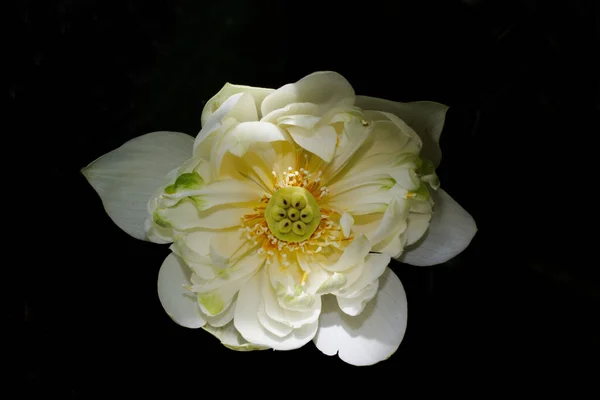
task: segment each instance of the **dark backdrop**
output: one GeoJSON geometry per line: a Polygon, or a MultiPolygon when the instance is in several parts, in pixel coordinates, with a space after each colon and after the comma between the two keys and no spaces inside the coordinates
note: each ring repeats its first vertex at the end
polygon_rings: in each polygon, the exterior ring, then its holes
{"type": "Polygon", "coordinates": [[[597,1],[503,1],[485,0],[359,1],[334,7],[321,2],[249,1],[64,1],[19,1],[12,19],[17,28],[8,33],[11,66],[9,99],[20,122],[18,131],[42,157],[35,160],[35,177],[13,185],[37,185],[29,211],[38,223],[27,228],[38,239],[27,251],[41,259],[22,268],[27,273],[19,316],[20,353],[26,395],[55,394],[60,398],[88,398],[100,392],[150,394],[162,388],[184,390],[192,398],[241,392],[272,396],[343,396],[365,388],[370,396],[402,397],[405,390],[438,391],[480,389],[484,398],[502,388],[514,389],[521,380],[547,388],[570,380],[572,370],[597,371],[600,330],[598,326],[599,274],[592,253],[597,229],[591,221],[595,208],[593,189],[597,179],[585,153],[599,132],[597,1]],[[400,101],[431,100],[451,105],[442,139],[443,159],[439,172],[444,187],[477,221],[479,232],[466,252],[440,267],[420,268],[396,263],[393,267],[406,288],[409,304],[409,327],[399,351],[389,360],[367,369],[348,366],[335,357],[324,357],[311,343],[298,351],[238,353],[223,348],[208,334],[179,327],[163,312],[156,293],[156,275],[169,248],[131,239],[109,220],[98,197],[78,171],[91,161],[136,136],[161,129],[197,134],[203,105],[226,82],[276,88],[318,70],[337,70],[351,82],[357,93],[400,101]]]}

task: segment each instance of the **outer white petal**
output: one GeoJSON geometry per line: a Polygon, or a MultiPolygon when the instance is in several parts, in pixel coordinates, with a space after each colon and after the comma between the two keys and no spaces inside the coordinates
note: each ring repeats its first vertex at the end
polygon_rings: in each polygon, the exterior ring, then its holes
{"type": "Polygon", "coordinates": [[[349,82],[342,76],[334,72],[325,71],[311,74],[294,83],[285,85],[267,96],[263,101],[261,107],[262,115],[266,116],[269,113],[293,103],[312,103],[323,106],[322,112],[334,106],[350,106],[354,104],[355,93],[349,82]]]}
{"type": "Polygon", "coordinates": [[[238,295],[238,300],[234,317],[234,324],[237,329],[245,340],[256,345],[270,347],[276,350],[290,350],[302,347],[312,339],[316,333],[318,325],[318,321],[305,325],[301,328],[295,330],[284,338],[280,338],[266,330],[260,322],[258,317],[258,313],[261,307],[262,302],[261,283],[261,273],[267,273],[263,270],[253,276],[251,280],[243,286],[238,295]]]}
{"type": "Polygon", "coordinates": [[[364,309],[369,301],[373,299],[377,292],[379,284],[378,279],[376,281],[368,285],[359,292],[356,296],[352,297],[337,297],[338,304],[341,310],[346,314],[352,316],[356,316],[360,314],[364,309]]]}
{"type": "Polygon", "coordinates": [[[189,328],[198,328],[204,326],[206,322],[202,316],[199,308],[196,302],[196,295],[184,289],[183,285],[189,284],[190,273],[188,269],[180,259],[171,253],[164,261],[160,269],[158,277],[158,294],[160,302],[167,313],[177,324],[189,328]]]}
{"type": "Polygon", "coordinates": [[[425,101],[421,101],[404,103],[364,96],[356,96],[356,103],[357,106],[366,110],[374,110],[392,113],[400,118],[416,131],[423,141],[423,147],[421,156],[432,161],[436,166],[439,165],[441,158],[441,150],[439,145],[439,141],[444,125],[446,113],[449,107],[440,103],[425,101]]]}
{"type": "Polygon", "coordinates": [[[218,93],[209,100],[208,100],[203,109],[201,119],[202,126],[204,127],[208,120],[221,106],[227,99],[233,95],[240,93],[247,93],[251,95],[255,103],[257,112],[260,112],[260,106],[264,98],[271,93],[275,91],[274,89],[256,87],[232,84],[227,82],[218,93]]]}
{"type": "Polygon", "coordinates": [[[324,296],[323,301],[323,309],[319,322],[319,330],[313,341],[317,348],[327,355],[333,355],[337,353],[342,360],[350,364],[358,366],[372,365],[388,358],[397,350],[403,338],[406,329],[407,319],[407,304],[404,289],[400,281],[394,273],[388,268],[380,279],[379,290],[375,298],[368,303],[361,314],[353,317],[345,314],[340,310],[334,296],[324,296]]]}
{"type": "Polygon", "coordinates": [[[207,324],[202,328],[221,341],[224,346],[233,350],[242,351],[263,350],[268,349],[268,347],[255,345],[246,341],[235,328],[233,322],[231,322],[222,327],[215,327],[207,324]]]}
{"type": "Polygon", "coordinates": [[[163,185],[167,174],[190,158],[192,154],[193,138],[183,133],[162,131],[150,133],[133,139],[89,164],[81,171],[102,199],[105,210],[114,223],[124,231],[137,239],[148,240],[145,231],[145,221],[148,215],[147,206],[149,200],[158,187],[163,185]]]}
{"type": "Polygon", "coordinates": [[[476,223],[470,214],[466,211],[441,188],[431,194],[435,201],[434,212],[428,230],[420,240],[411,248],[407,248],[403,254],[398,258],[399,261],[417,266],[428,266],[446,262],[460,253],[468,246],[477,231],[476,223]]]}

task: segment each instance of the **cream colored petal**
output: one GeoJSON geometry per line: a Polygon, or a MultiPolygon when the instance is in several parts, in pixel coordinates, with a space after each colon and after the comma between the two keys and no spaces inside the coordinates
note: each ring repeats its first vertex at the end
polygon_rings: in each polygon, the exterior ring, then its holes
{"type": "Polygon", "coordinates": [[[351,316],[356,316],[360,314],[364,309],[368,302],[374,298],[377,293],[379,285],[379,281],[377,280],[363,288],[358,294],[352,297],[337,297],[338,305],[343,312],[351,316]]]}
{"type": "Polygon", "coordinates": [[[190,272],[186,267],[174,254],[170,254],[164,261],[159,272],[157,286],[159,299],[166,313],[179,325],[189,328],[198,328],[205,325],[206,321],[202,316],[196,303],[194,294],[184,289],[184,285],[189,284],[189,278],[190,272]]]}
{"type": "Polygon", "coordinates": [[[144,223],[147,240],[154,243],[161,244],[165,244],[173,242],[173,232],[172,228],[162,227],[157,224],[149,218],[147,218],[144,223]]]}
{"type": "Polygon", "coordinates": [[[320,297],[317,296],[311,307],[306,311],[297,311],[291,310],[281,307],[280,303],[275,290],[271,284],[267,272],[261,276],[261,283],[264,309],[267,316],[272,320],[291,328],[296,329],[308,324],[314,323],[318,318],[320,313],[321,305],[320,297]]]}
{"type": "Polygon", "coordinates": [[[324,126],[314,130],[293,126],[285,127],[293,139],[298,145],[306,150],[311,152],[319,157],[326,162],[330,162],[334,155],[336,146],[337,134],[334,128],[330,126],[324,126]]]}
{"type": "Polygon", "coordinates": [[[261,122],[267,122],[277,124],[279,120],[283,117],[293,115],[307,115],[314,116],[318,114],[319,110],[319,106],[315,104],[311,103],[294,103],[286,105],[285,107],[274,110],[267,114],[262,117],[261,122]]]}
{"type": "Polygon", "coordinates": [[[358,264],[362,264],[365,258],[371,249],[371,244],[368,238],[363,235],[357,235],[350,245],[344,250],[344,252],[335,264],[324,266],[325,269],[331,272],[341,272],[349,269],[358,264]]]}
{"type": "Polygon", "coordinates": [[[334,293],[337,297],[345,297],[349,298],[358,296],[360,292],[379,278],[384,272],[391,260],[390,255],[380,254],[368,254],[365,259],[364,267],[362,268],[362,272],[360,276],[356,281],[334,293]]]}
{"type": "Polygon", "coordinates": [[[229,98],[234,95],[242,93],[246,93],[251,95],[255,103],[257,114],[260,112],[260,107],[263,100],[266,96],[275,91],[274,89],[263,88],[226,83],[221,90],[206,103],[202,111],[201,120],[202,126],[206,125],[209,119],[223,104],[229,98]]]}
{"type": "MultiPolygon", "coordinates": [[[[263,266],[265,259],[265,255],[256,253],[256,248],[247,251],[242,257],[227,264],[227,269],[218,274],[217,278],[210,280],[203,280],[192,274],[191,279],[193,285],[192,290],[199,293],[210,293],[216,290],[225,290],[230,291],[229,286],[234,289],[234,292],[238,289],[242,281],[252,275],[263,266]]],[[[231,299],[234,293],[227,298],[231,299]]],[[[214,315],[216,313],[210,313],[214,315]]]]}
{"type": "Polygon", "coordinates": [[[318,326],[318,322],[306,325],[299,329],[295,329],[290,334],[285,337],[281,338],[266,330],[259,320],[258,314],[262,301],[261,278],[260,273],[254,275],[247,284],[243,286],[239,293],[237,305],[234,317],[234,323],[235,327],[245,340],[253,344],[261,346],[266,346],[278,350],[290,350],[302,347],[312,339],[316,333],[318,326]]]}
{"type": "Polygon", "coordinates": [[[248,342],[241,336],[235,327],[233,321],[222,327],[215,327],[208,324],[202,327],[206,331],[215,337],[227,348],[237,351],[243,351],[264,350],[269,349],[269,347],[256,345],[248,342]]]}
{"type": "Polygon", "coordinates": [[[206,323],[216,328],[222,327],[228,324],[233,320],[236,304],[237,298],[236,300],[237,294],[236,294],[226,309],[222,312],[216,316],[212,316],[203,312],[203,318],[208,322],[206,323]]]}
{"type": "Polygon", "coordinates": [[[368,302],[364,310],[357,316],[348,316],[340,310],[334,296],[323,296],[323,309],[319,322],[319,330],[313,341],[317,348],[327,355],[339,354],[340,358],[347,363],[358,366],[371,365],[387,359],[398,349],[405,333],[407,321],[407,305],[405,292],[397,276],[388,268],[379,281],[379,289],[374,299],[368,302]]]}
{"type": "Polygon", "coordinates": [[[381,223],[382,219],[384,215],[384,212],[377,213],[357,215],[353,216],[354,220],[353,231],[356,234],[363,234],[367,236],[374,232],[381,223]]]}
{"type": "Polygon", "coordinates": [[[477,226],[472,216],[465,210],[449,195],[442,188],[432,193],[435,203],[434,213],[427,231],[423,237],[409,249],[404,252],[399,261],[418,266],[428,266],[443,263],[461,253],[470,243],[477,231],[477,226]]]}
{"type": "Polygon", "coordinates": [[[324,71],[311,74],[294,83],[285,85],[267,96],[262,102],[261,107],[262,115],[266,115],[273,111],[284,107],[293,103],[313,103],[318,105],[322,108],[324,112],[335,106],[352,106],[354,103],[355,94],[353,89],[349,82],[343,77],[337,73],[328,71],[324,71]]]}
{"type": "MultiPolygon", "coordinates": [[[[327,185],[339,184],[343,181],[351,179],[358,179],[369,180],[371,176],[389,172],[389,168],[407,158],[407,154],[415,154],[411,157],[415,160],[420,147],[414,147],[410,134],[399,127],[385,115],[380,113],[372,113],[371,117],[381,118],[385,120],[371,122],[369,127],[373,129],[366,134],[355,134],[354,142],[360,144],[342,166],[338,167],[336,174],[327,180],[327,185]]],[[[360,132],[361,126],[354,129],[360,132]]]]}
{"type": "Polygon", "coordinates": [[[273,319],[266,313],[265,308],[265,304],[266,303],[262,302],[259,308],[257,315],[260,323],[267,331],[276,336],[282,338],[290,334],[293,330],[293,328],[289,326],[279,322],[273,319]]]}
{"type": "Polygon", "coordinates": [[[384,214],[381,223],[374,232],[368,235],[370,241],[374,246],[392,236],[397,236],[403,232],[406,228],[406,219],[409,207],[406,200],[400,198],[396,198],[391,201],[384,214]]]}
{"type": "Polygon", "coordinates": [[[340,226],[341,226],[344,237],[349,237],[354,223],[354,219],[349,213],[343,212],[342,216],[340,219],[340,226]]]}
{"type": "Polygon", "coordinates": [[[428,228],[432,215],[430,214],[425,214],[409,213],[407,220],[407,227],[406,231],[407,235],[407,241],[406,245],[409,246],[415,243],[424,235],[428,228]]]}
{"type": "Polygon", "coordinates": [[[349,117],[347,121],[343,120],[343,131],[338,136],[339,142],[332,160],[325,168],[323,172],[323,182],[327,185],[340,178],[338,175],[346,169],[350,169],[352,167],[347,167],[360,149],[372,134],[373,124],[364,125],[365,121],[362,115],[358,115],[355,111],[351,113],[344,113],[336,115],[334,119],[346,116],[349,117]]]}
{"type": "Polygon", "coordinates": [[[212,149],[217,142],[222,138],[225,132],[238,124],[238,123],[258,120],[258,115],[252,95],[245,93],[239,93],[229,97],[207,120],[198,134],[194,143],[194,156],[201,157],[207,160],[210,158],[212,149]]]}
{"type": "Polygon", "coordinates": [[[173,195],[164,195],[166,198],[173,199],[178,201],[186,197],[191,197],[199,211],[204,211],[216,206],[235,203],[239,203],[255,201],[258,202],[261,198],[264,192],[261,188],[250,181],[244,180],[226,179],[228,180],[217,181],[205,186],[200,189],[182,191],[173,195]]]}
{"type": "Polygon", "coordinates": [[[229,204],[214,207],[205,211],[199,211],[195,204],[192,200],[186,199],[179,202],[175,207],[158,210],[154,213],[154,220],[160,222],[159,225],[171,227],[177,230],[182,231],[190,230],[200,228],[219,229],[223,229],[241,225],[241,219],[244,215],[254,213],[254,203],[248,204],[249,203],[229,204]]]}
{"type": "Polygon", "coordinates": [[[439,140],[444,126],[446,113],[449,107],[439,103],[426,101],[422,101],[403,103],[370,97],[364,96],[356,96],[356,105],[364,109],[384,111],[395,115],[404,121],[420,136],[423,141],[423,149],[421,155],[425,158],[431,160],[437,167],[441,160],[441,150],[439,144],[439,140]]]}
{"type": "Polygon", "coordinates": [[[265,122],[253,121],[239,124],[232,128],[217,142],[213,148],[212,166],[215,171],[219,172],[223,158],[227,152],[242,158],[252,145],[259,143],[268,143],[287,140],[284,132],[278,126],[265,122]]]}

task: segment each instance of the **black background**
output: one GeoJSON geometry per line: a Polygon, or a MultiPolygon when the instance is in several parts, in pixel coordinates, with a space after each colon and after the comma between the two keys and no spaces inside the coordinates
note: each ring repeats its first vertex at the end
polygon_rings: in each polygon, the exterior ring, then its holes
{"type": "Polygon", "coordinates": [[[478,390],[483,398],[526,381],[541,390],[564,382],[577,389],[584,380],[582,372],[598,372],[600,276],[593,254],[597,230],[592,222],[596,207],[593,192],[597,179],[586,155],[599,131],[598,3],[594,1],[551,1],[437,0],[346,3],[336,6],[320,3],[272,1],[19,1],[10,21],[17,27],[9,32],[9,102],[19,123],[15,130],[41,158],[28,160],[35,170],[29,211],[37,222],[24,228],[39,240],[29,246],[22,269],[25,273],[24,300],[19,306],[19,374],[24,380],[19,395],[55,395],[59,398],[89,398],[99,393],[147,395],[166,388],[197,398],[210,395],[343,396],[365,388],[369,396],[401,397],[409,389],[420,393],[478,390]],[[226,82],[276,88],[318,70],[335,70],[347,78],[358,93],[400,101],[431,100],[451,105],[442,139],[443,160],[439,172],[443,187],[473,215],[480,230],[467,251],[444,265],[424,269],[396,263],[393,268],[405,286],[409,303],[409,327],[400,349],[392,358],[373,367],[357,368],[321,354],[311,343],[298,351],[238,353],[225,349],[206,333],[177,327],[163,311],[156,293],[156,276],[169,248],[131,239],[108,219],[97,196],[78,170],[132,138],[151,131],[168,130],[197,134],[203,105],[226,82]]]}

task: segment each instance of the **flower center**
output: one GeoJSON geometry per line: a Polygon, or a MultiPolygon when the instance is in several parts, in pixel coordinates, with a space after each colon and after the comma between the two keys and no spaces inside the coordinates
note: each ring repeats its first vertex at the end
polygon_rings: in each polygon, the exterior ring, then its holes
{"type": "Polygon", "coordinates": [[[278,239],[287,242],[301,242],[311,237],[319,225],[321,219],[320,210],[317,202],[313,195],[307,190],[301,187],[294,186],[282,187],[274,193],[269,200],[264,215],[269,229],[274,236],[278,239]]]}

